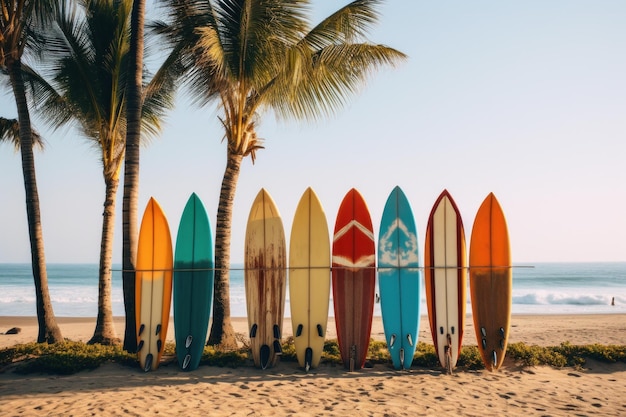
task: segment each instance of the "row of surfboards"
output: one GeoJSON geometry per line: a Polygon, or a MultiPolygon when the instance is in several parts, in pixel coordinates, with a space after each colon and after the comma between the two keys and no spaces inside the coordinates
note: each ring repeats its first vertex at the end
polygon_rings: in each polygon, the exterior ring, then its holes
{"type": "MultiPolygon", "coordinates": [[[[489,193],[476,215],[470,245],[469,266],[466,257],[465,236],[460,214],[450,194],[444,190],[433,206],[427,226],[424,265],[419,264],[417,232],[410,204],[400,188],[396,186],[387,199],[380,225],[377,260],[372,220],[363,197],[355,188],[347,193],[338,209],[331,248],[326,217],[319,199],[311,188],[306,189],[297,207],[292,225],[288,260],[282,220],[274,201],[263,188],[252,204],[246,229],[244,269],[250,345],[255,366],[265,369],[274,365],[281,353],[281,338],[288,269],[292,327],[298,362],[306,371],[319,365],[326,334],[331,286],[331,274],[336,328],[342,361],[347,369],[354,370],[364,367],[369,345],[374,304],[376,275],[378,270],[382,318],[388,348],[395,369],[410,368],[418,339],[422,270],[425,278],[428,313],[433,341],[441,364],[450,371],[456,364],[462,343],[465,314],[467,274],[469,270],[474,324],[481,355],[487,370],[496,370],[503,362],[509,332],[512,278],[508,234],[504,215],[494,195],[489,193]]],[[[197,195],[192,194],[181,216],[174,256],[167,221],[155,199],[150,199],[141,224],[136,277],[137,299],[138,354],[141,367],[146,371],[158,368],[167,331],[173,279],[174,320],[177,357],[182,370],[197,369],[204,348],[212,300],[213,278],[213,259],[211,229],[205,209],[197,195]]]]}

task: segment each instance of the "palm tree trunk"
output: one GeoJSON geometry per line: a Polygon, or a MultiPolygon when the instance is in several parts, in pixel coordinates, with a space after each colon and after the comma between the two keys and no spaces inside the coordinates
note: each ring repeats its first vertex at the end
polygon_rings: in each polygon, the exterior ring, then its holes
{"type": "Polygon", "coordinates": [[[40,209],[36,179],[35,166],[32,142],[32,130],[22,74],[21,63],[18,59],[7,63],[18,112],[20,143],[25,190],[27,217],[31,250],[31,260],[36,296],[36,307],[39,327],[37,343],[54,343],[64,341],[56,321],[49,293],[48,286],[47,272],[45,260],[43,235],[40,217],[40,209]]]}
{"type": "Polygon", "coordinates": [[[138,204],[141,124],[143,51],[144,43],[144,30],[145,0],[134,0],[131,18],[131,32],[129,56],[129,81],[127,87],[127,129],[124,174],[123,219],[123,240],[122,269],[125,319],[124,350],[133,353],[137,351],[137,336],[135,316],[135,271],[138,240],[138,204]]]}
{"type": "Polygon", "coordinates": [[[222,183],[217,215],[215,251],[215,268],[213,314],[213,318],[210,335],[207,344],[218,346],[223,349],[237,349],[237,344],[234,329],[231,322],[230,313],[230,293],[229,289],[231,233],[232,213],[236,187],[240,172],[240,168],[243,157],[232,153],[228,150],[226,167],[222,183]]]}
{"type": "Polygon", "coordinates": [[[113,242],[115,221],[115,203],[116,195],[119,184],[119,178],[106,179],[106,194],[104,207],[100,257],[99,274],[98,311],[96,326],[93,336],[88,343],[91,344],[97,343],[104,344],[119,344],[121,341],[117,336],[113,320],[111,290],[113,242]]]}

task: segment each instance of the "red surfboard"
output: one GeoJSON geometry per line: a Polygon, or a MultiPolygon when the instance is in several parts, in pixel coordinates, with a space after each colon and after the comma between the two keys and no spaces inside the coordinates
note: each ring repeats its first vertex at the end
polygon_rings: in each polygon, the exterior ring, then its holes
{"type": "Polygon", "coordinates": [[[351,189],[343,199],[338,212],[334,232],[332,252],[332,282],[335,318],[339,348],[344,366],[351,371],[364,367],[369,345],[373,313],[376,275],[375,266],[375,244],[371,217],[364,199],[356,189],[351,189]]]}

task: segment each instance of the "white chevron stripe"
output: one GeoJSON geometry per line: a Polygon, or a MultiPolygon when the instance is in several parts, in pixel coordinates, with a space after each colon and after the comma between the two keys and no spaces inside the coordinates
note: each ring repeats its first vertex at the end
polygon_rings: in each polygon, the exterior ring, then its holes
{"type": "Polygon", "coordinates": [[[374,241],[374,236],[372,231],[368,229],[357,221],[356,220],[352,220],[342,228],[334,234],[333,241],[337,241],[339,239],[355,226],[358,229],[364,234],[372,241],[374,241]]]}
{"type": "Polygon", "coordinates": [[[349,259],[343,256],[333,255],[332,260],[333,264],[339,265],[343,267],[351,269],[355,269],[367,267],[371,267],[375,262],[375,254],[370,254],[372,255],[367,255],[360,258],[353,262],[349,259]]]}

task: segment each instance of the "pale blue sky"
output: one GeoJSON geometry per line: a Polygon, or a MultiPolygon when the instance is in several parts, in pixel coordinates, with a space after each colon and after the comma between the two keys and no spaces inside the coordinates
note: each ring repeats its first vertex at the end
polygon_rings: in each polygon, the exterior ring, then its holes
{"type": "MultiPolygon", "coordinates": [[[[476,210],[490,191],[495,193],[507,217],[514,261],[518,264],[545,261],[626,261],[626,1],[413,1],[389,0],[382,6],[382,19],[369,39],[397,48],[410,56],[399,68],[381,70],[338,116],[318,123],[277,123],[270,113],[263,118],[257,133],[267,141],[255,164],[244,161],[235,202],[231,261],[243,262],[245,229],[249,208],[261,187],[267,188],[281,212],[288,240],[295,207],[306,187],[313,186],[323,204],[332,232],[339,203],[351,186],[359,189],[370,207],[376,235],[386,198],[396,184],[402,187],[414,210],[421,251],[429,212],[441,191],[447,187],[461,210],[468,242],[476,210]]],[[[68,129],[53,134],[44,129],[42,121],[34,120],[48,142],[46,152],[35,154],[47,262],[98,263],[104,187],[97,153],[76,131],[68,129]]],[[[178,107],[170,116],[162,136],[141,152],[140,216],[151,195],[164,207],[174,237],[182,211],[191,191],[201,196],[214,226],[220,186],[225,164],[225,151],[216,110],[190,108],[181,95],[178,107]]],[[[29,262],[30,258],[20,158],[7,144],[0,147],[0,262],[29,262]]],[[[114,262],[121,260],[121,228],[122,190],[120,186],[114,262]]],[[[346,1],[313,1],[315,16],[326,15],[346,1]]],[[[16,117],[11,94],[0,95],[0,115],[16,117]]]]}

